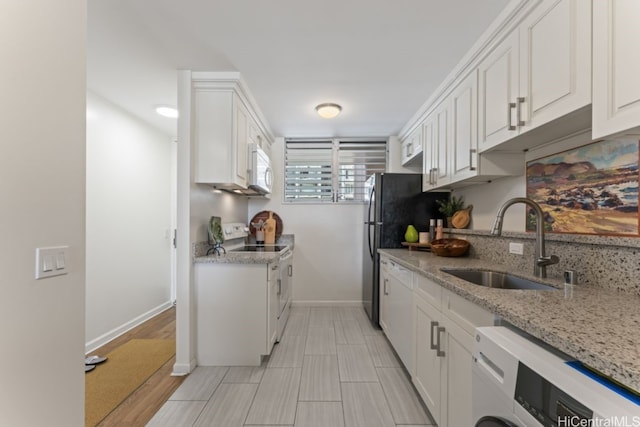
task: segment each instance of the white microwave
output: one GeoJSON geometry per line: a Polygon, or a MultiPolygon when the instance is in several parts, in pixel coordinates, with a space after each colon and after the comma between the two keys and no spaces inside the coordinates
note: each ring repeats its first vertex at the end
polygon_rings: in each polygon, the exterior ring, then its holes
{"type": "Polygon", "coordinates": [[[262,194],[271,194],[273,176],[269,156],[256,144],[253,143],[249,145],[250,166],[251,164],[249,188],[254,190],[262,194]]]}

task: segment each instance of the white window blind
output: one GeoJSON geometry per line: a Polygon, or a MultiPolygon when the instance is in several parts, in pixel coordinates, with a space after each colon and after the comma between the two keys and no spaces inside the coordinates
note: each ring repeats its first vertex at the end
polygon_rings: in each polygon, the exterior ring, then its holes
{"type": "Polygon", "coordinates": [[[373,174],[379,172],[384,172],[386,168],[386,142],[373,141],[371,142],[356,142],[340,141],[338,144],[338,160],[339,170],[337,184],[337,201],[351,201],[360,202],[364,201],[365,192],[364,185],[367,178],[373,174]]]}
{"type": "Polygon", "coordinates": [[[285,164],[285,201],[333,201],[332,179],[333,173],[333,166],[332,141],[306,141],[302,142],[286,141],[285,164]]]}
{"type": "Polygon", "coordinates": [[[386,168],[387,149],[385,141],[325,140],[287,140],[285,148],[285,201],[294,202],[362,202],[364,198],[364,183],[369,176],[377,172],[384,172],[386,168]]]}

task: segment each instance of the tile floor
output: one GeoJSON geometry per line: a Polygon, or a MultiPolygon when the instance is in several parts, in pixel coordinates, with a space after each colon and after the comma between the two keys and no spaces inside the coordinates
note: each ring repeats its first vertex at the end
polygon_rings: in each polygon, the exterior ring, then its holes
{"type": "Polygon", "coordinates": [[[197,367],[147,425],[152,427],[205,426],[273,426],[320,427],[390,427],[435,425],[421,403],[407,375],[382,332],[372,327],[363,310],[355,307],[293,307],[282,340],[260,367],[197,367]]]}

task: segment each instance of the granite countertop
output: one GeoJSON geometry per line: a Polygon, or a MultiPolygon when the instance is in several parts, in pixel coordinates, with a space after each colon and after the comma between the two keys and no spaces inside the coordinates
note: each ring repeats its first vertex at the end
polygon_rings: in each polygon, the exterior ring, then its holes
{"type": "Polygon", "coordinates": [[[282,254],[279,252],[228,252],[227,254],[215,255],[216,254],[210,255],[194,257],[194,263],[199,264],[207,263],[214,264],[266,264],[278,261],[282,254]]]}
{"type": "MultiPolygon", "coordinates": [[[[266,264],[279,261],[282,255],[284,255],[284,251],[276,252],[232,252],[228,250],[226,254],[216,255],[205,255],[207,251],[211,246],[206,242],[199,242],[192,247],[193,263],[198,264],[206,263],[213,264],[266,264]]],[[[293,251],[295,246],[295,240],[294,235],[282,235],[275,244],[281,246],[287,246],[289,250],[293,251]]],[[[247,244],[256,244],[253,240],[247,244]]]]}
{"type": "Polygon", "coordinates": [[[509,323],[621,383],[640,392],[640,316],[638,312],[640,305],[640,296],[596,287],[574,285],[566,289],[562,281],[550,279],[538,279],[529,272],[514,272],[499,264],[480,259],[439,257],[427,252],[409,251],[405,249],[380,249],[379,251],[406,267],[420,273],[449,290],[496,314],[509,323]],[[545,283],[557,287],[559,291],[510,290],[489,288],[472,284],[441,271],[440,268],[488,269],[506,272],[545,283]]]}

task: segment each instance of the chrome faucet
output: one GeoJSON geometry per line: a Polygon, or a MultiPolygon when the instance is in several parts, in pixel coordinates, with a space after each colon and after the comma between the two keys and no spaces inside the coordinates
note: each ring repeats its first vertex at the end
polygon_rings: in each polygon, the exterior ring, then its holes
{"type": "Polygon", "coordinates": [[[523,203],[531,207],[534,211],[536,215],[536,242],[534,260],[534,275],[541,278],[546,278],[546,266],[559,263],[559,259],[556,255],[546,256],[545,253],[544,226],[544,214],[540,206],[535,202],[527,198],[514,198],[505,202],[499,210],[494,224],[491,230],[491,235],[500,236],[502,232],[503,217],[508,207],[517,203],[523,203]]]}

